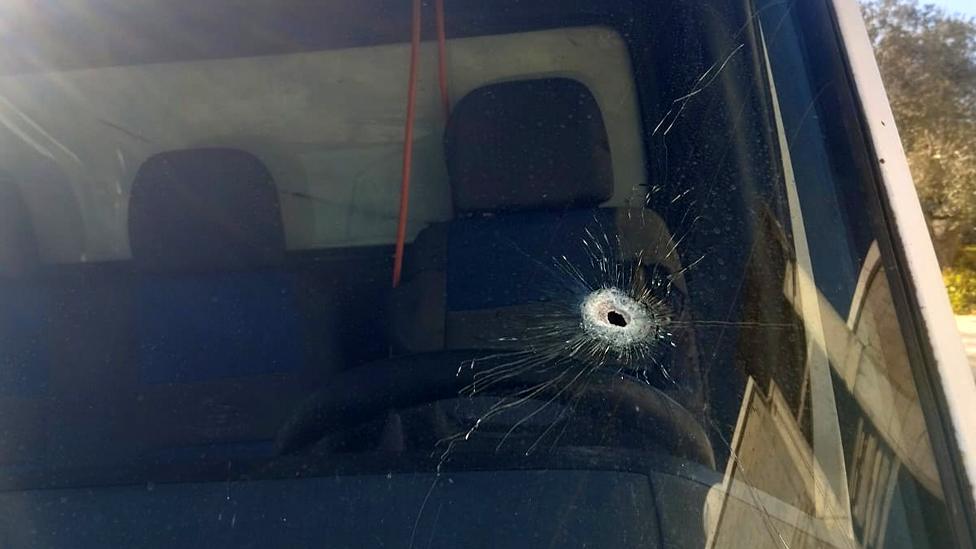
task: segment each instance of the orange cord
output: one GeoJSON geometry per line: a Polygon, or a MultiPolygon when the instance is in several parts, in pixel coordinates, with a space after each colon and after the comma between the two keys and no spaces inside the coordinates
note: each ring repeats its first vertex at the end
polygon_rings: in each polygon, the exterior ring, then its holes
{"type": "MultiPolygon", "coordinates": [[[[399,213],[395,249],[392,284],[394,288],[399,286],[401,278],[409,204],[409,191],[412,166],[413,132],[415,113],[418,64],[418,56],[421,32],[421,0],[413,0],[412,17],[410,61],[406,120],[405,124],[399,213]]],[[[446,66],[446,38],[443,0],[435,0],[435,5],[438,47],[438,80],[445,120],[449,117],[450,105],[447,85],[446,66]]]]}
{"type": "Polygon", "coordinates": [[[438,46],[438,75],[441,98],[445,119],[448,119],[450,112],[450,105],[447,82],[446,55],[446,39],[445,28],[444,5],[444,0],[435,0],[435,6],[438,46]]]}
{"type": "Polygon", "coordinates": [[[403,153],[399,211],[392,282],[394,289],[399,285],[401,276],[405,241],[408,209],[410,180],[412,165],[413,131],[415,111],[418,58],[418,53],[420,44],[421,0],[413,0],[410,61],[407,105],[403,153]]]}

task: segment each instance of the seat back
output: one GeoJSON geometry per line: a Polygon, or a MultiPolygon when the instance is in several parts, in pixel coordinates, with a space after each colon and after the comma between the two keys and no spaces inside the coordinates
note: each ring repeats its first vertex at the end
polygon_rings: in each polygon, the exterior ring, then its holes
{"type": "Polygon", "coordinates": [[[151,157],[140,169],[133,184],[129,215],[130,243],[135,268],[142,275],[136,290],[136,329],[140,343],[138,353],[143,380],[150,383],[198,381],[297,370],[301,363],[298,314],[290,279],[283,270],[284,236],[277,196],[270,174],[256,158],[242,151],[223,149],[173,151],[151,157]]]}
{"type": "Polygon", "coordinates": [[[168,449],[211,443],[252,443],[265,447],[288,410],[289,394],[297,401],[316,375],[304,362],[303,329],[293,276],[284,267],[285,243],[277,193],[269,171],[254,155],[235,149],[194,149],[161,153],[144,162],[133,183],[129,211],[129,231],[134,270],[133,305],[134,356],[142,389],[137,407],[142,421],[157,428],[144,434],[147,446],[168,449]]]}

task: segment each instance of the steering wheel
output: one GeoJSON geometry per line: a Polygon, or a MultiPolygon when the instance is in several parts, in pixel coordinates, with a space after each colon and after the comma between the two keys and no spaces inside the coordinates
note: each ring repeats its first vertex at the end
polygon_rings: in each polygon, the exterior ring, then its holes
{"type": "MultiPolygon", "coordinates": [[[[278,431],[276,449],[279,455],[297,453],[333,433],[380,418],[389,410],[407,408],[455,397],[473,380],[471,368],[458,368],[462,364],[496,354],[497,351],[446,351],[396,357],[346,371],[330,379],[327,387],[320,389],[295,409],[278,431]]],[[[613,410],[614,418],[629,429],[652,432],[652,438],[657,448],[664,446],[673,454],[714,468],[715,458],[706,433],[690,412],[658,389],[640,381],[608,372],[595,372],[577,392],[571,391],[549,395],[557,401],[566,402],[574,399],[575,406],[603,411],[613,410]]],[[[489,392],[496,395],[537,384],[541,374],[526,374],[494,384],[489,392]]]]}

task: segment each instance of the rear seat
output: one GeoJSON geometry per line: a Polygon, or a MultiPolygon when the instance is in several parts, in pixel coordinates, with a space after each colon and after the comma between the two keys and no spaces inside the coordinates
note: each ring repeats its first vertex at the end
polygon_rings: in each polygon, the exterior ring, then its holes
{"type": "MultiPolygon", "coordinates": [[[[447,349],[517,348],[522,344],[504,340],[522,334],[526,327],[541,321],[531,313],[562,288],[554,288],[553,259],[565,256],[569,262],[586,269],[591,264],[583,241],[588,230],[599,238],[607,235],[608,253],[622,263],[632,262],[639,252],[647,269],[663,269],[674,274],[681,270],[671,237],[663,221],[651,211],[599,207],[613,196],[614,185],[608,141],[598,104],[587,88],[578,82],[563,77],[492,84],[474,91],[457,102],[444,137],[456,219],[428,227],[418,236],[405,262],[404,281],[395,296],[394,338],[400,352],[420,352],[447,349]]],[[[689,331],[679,331],[678,349],[666,359],[679,388],[670,387],[671,393],[693,412],[702,410],[702,389],[695,347],[689,331]]],[[[672,306],[684,312],[683,279],[677,276],[672,306]]]]}

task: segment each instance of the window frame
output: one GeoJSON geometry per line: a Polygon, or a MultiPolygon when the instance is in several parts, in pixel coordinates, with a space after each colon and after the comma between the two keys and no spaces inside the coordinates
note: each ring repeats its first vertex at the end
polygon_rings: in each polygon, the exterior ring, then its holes
{"type": "Polygon", "coordinates": [[[853,152],[868,178],[865,183],[877,239],[918,392],[934,454],[942,479],[944,493],[955,540],[960,547],[972,547],[976,541],[976,509],[973,480],[976,476],[976,432],[966,426],[976,425],[976,388],[961,341],[958,335],[934,250],[927,229],[889,102],[860,10],[855,0],[822,0],[815,2],[796,2],[794,6],[805,27],[801,30],[811,42],[819,40],[839,53],[836,60],[838,75],[849,93],[849,114],[853,117],[854,141],[864,145],[853,152]]]}

